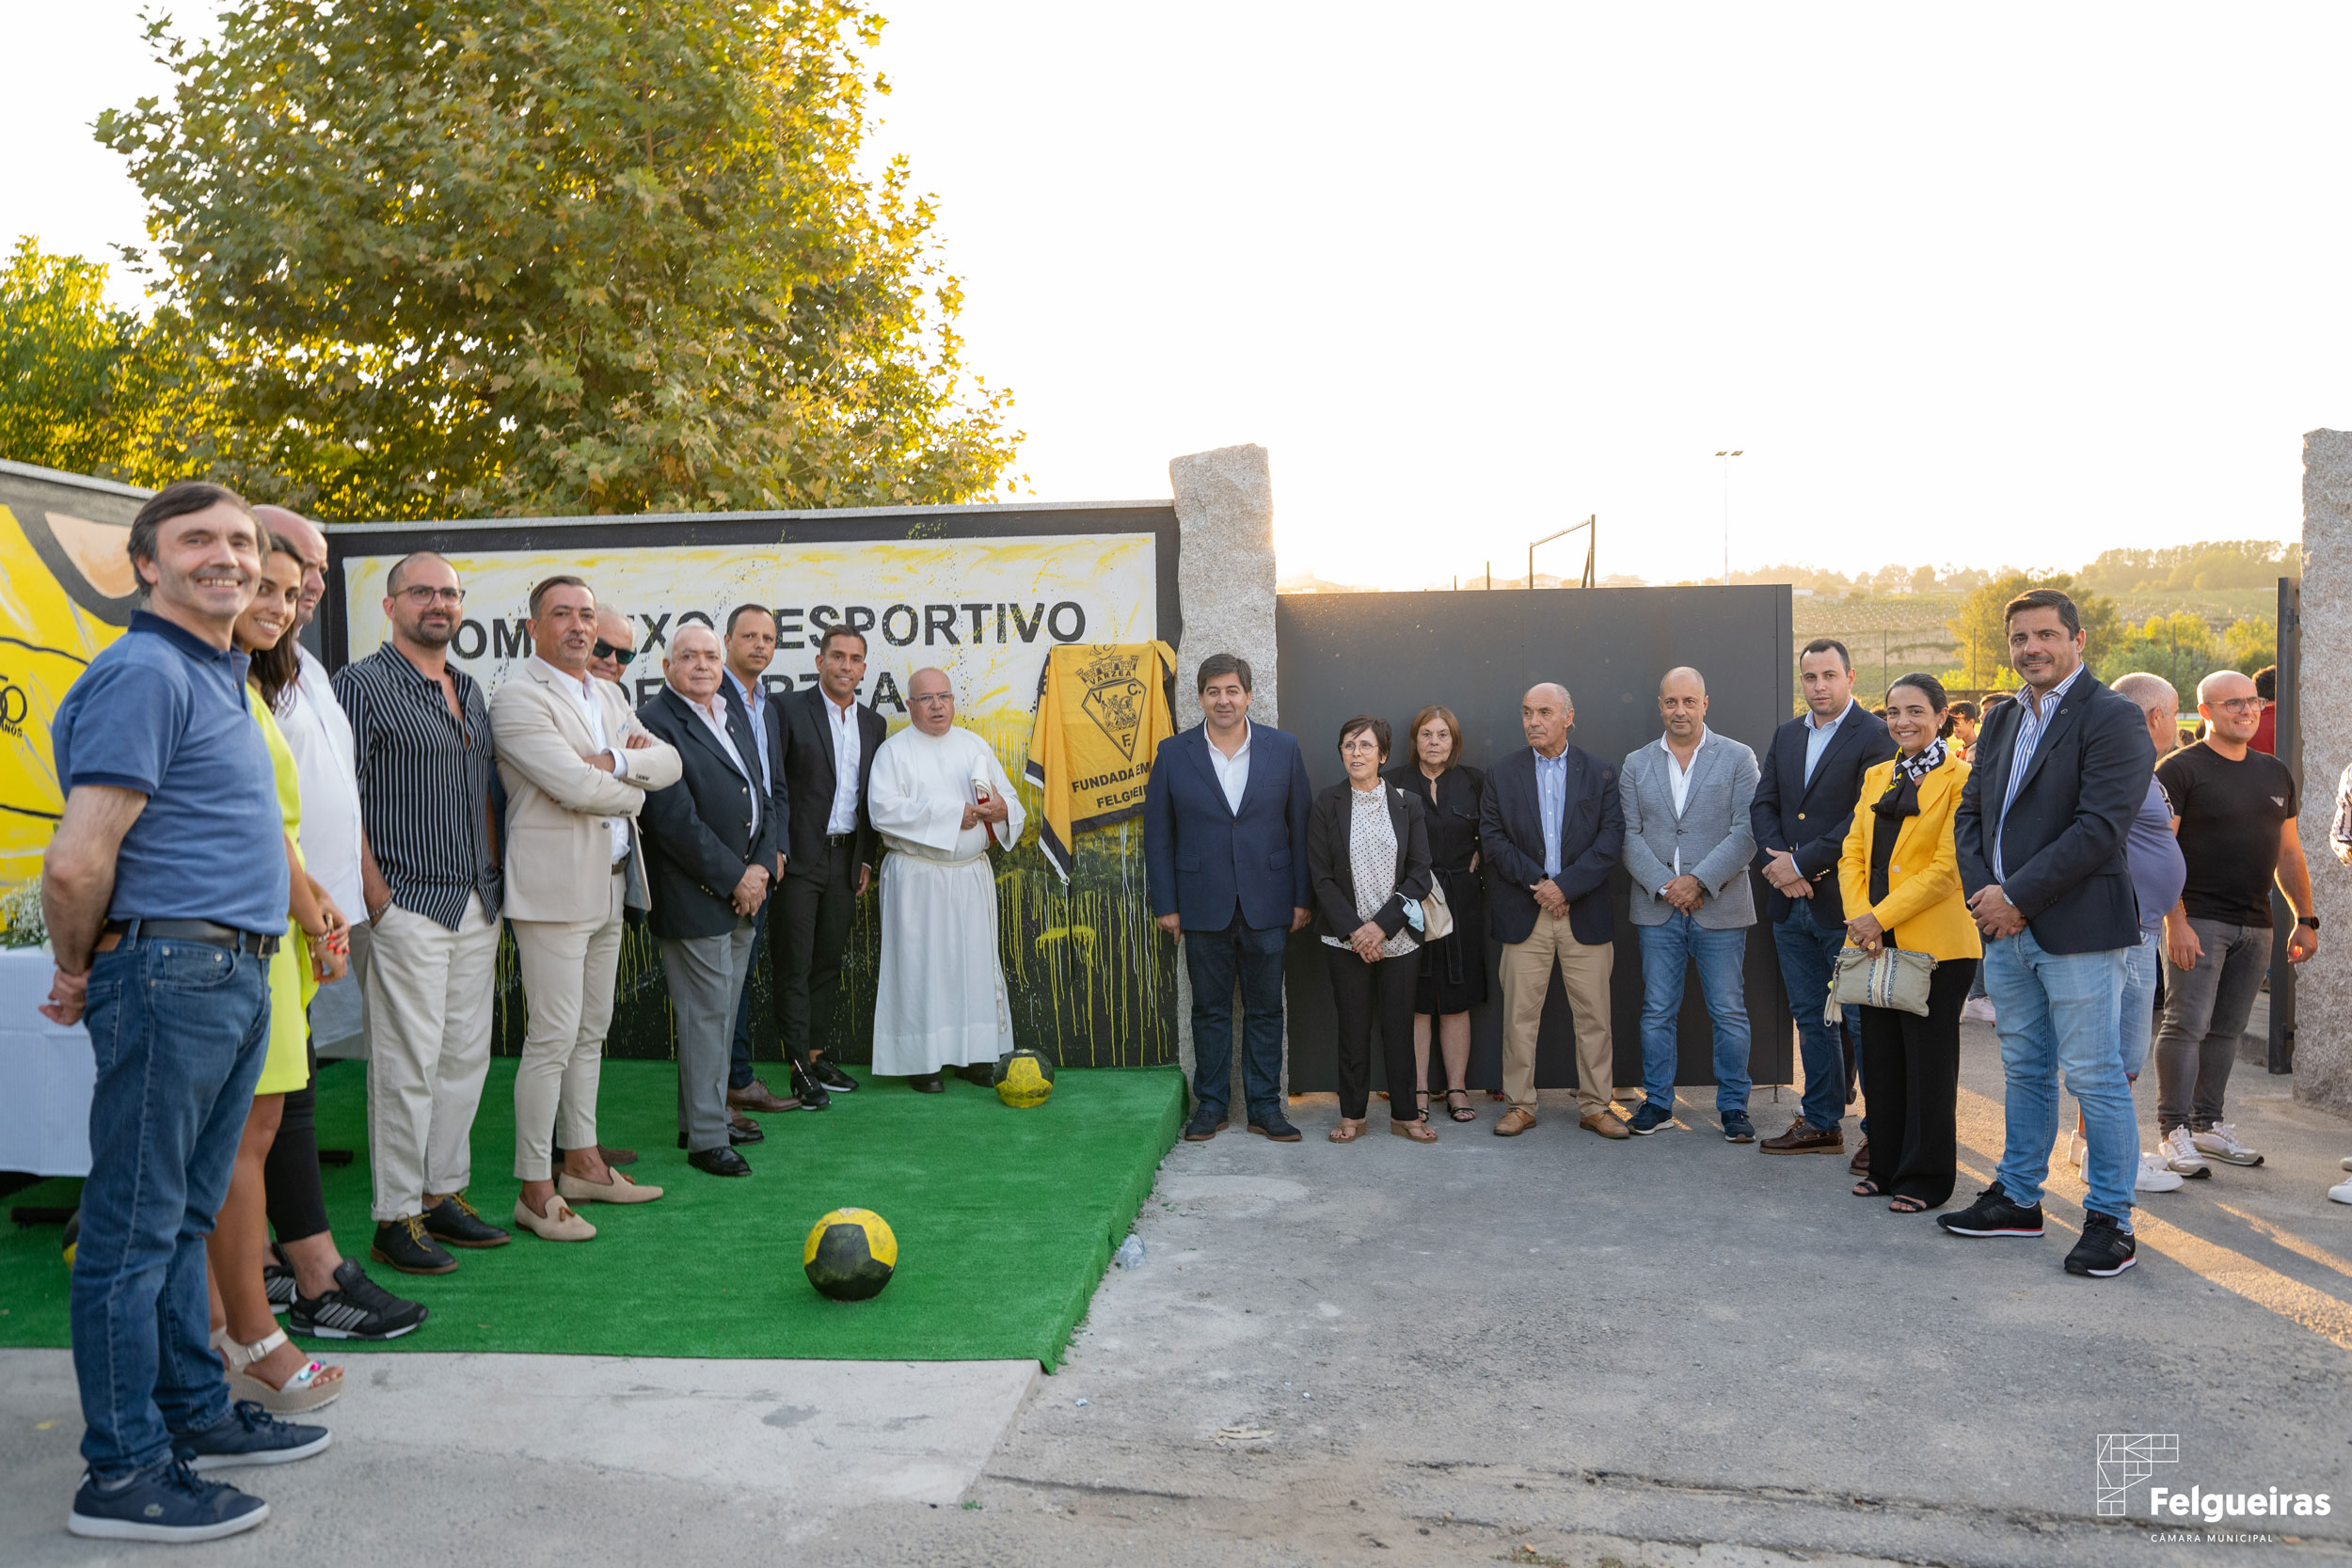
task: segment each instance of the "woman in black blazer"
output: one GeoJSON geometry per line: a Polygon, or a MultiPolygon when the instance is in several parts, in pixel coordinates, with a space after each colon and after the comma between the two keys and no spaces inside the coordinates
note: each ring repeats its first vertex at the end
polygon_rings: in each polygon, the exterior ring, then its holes
{"type": "Polygon", "coordinates": [[[1406,906],[1426,896],[1433,879],[1424,815],[1417,799],[1386,784],[1378,773],[1390,752],[1391,729],[1385,720],[1364,714],[1342,725],[1339,751],[1349,778],[1317,795],[1311,811],[1307,851],[1315,901],[1315,930],[1326,947],[1338,1017],[1338,1076],[1341,1121],[1328,1137],[1334,1143],[1353,1143],[1364,1131],[1370,1088],[1370,1035],[1376,1015],[1381,1034],[1393,1133],[1425,1143],[1437,1141],[1414,1096],[1413,1005],[1421,967],[1418,937],[1410,927],[1406,906]]]}
{"type": "MultiPolygon", "coordinates": [[[[1458,722],[1450,709],[1431,705],[1416,715],[1408,736],[1409,759],[1382,775],[1389,784],[1417,798],[1424,811],[1436,882],[1451,910],[1454,927],[1446,937],[1424,943],[1415,1002],[1415,1088],[1430,1084],[1430,1036],[1438,1034],[1449,1115],[1456,1122],[1476,1120],[1465,1082],[1470,1041],[1470,1012],[1486,1000],[1485,898],[1479,874],[1479,833],[1484,771],[1459,763],[1463,741],[1458,722]]],[[[1426,1092],[1416,1097],[1426,1114],[1426,1092]]]]}

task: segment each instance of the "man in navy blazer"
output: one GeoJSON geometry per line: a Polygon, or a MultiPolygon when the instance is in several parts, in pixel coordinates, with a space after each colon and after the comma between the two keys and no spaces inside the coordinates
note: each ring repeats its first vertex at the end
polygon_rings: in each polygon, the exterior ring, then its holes
{"type": "Polygon", "coordinates": [[[1760,1141],[1766,1154],[1843,1153],[1842,1126],[1854,1054],[1847,1028],[1822,1022],[1827,990],[1847,929],[1837,868],[1867,769],[1899,751],[1883,721],[1851,699],[1853,676],[1848,649],[1834,639],[1816,639],[1801,652],[1798,668],[1808,712],[1778,725],[1766,753],[1751,810],[1751,822],[1768,888],[1768,913],[1804,1065],[1805,1090],[1801,1110],[1782,1133],[1760,1141]]]}
{"type": "Polygon", "coordinates": [[[1160,742],[1146,787],[1145,847],[1150,900],[1161,929],[1181,938],[1192,991],[1196,1110],[1183,1135],[1191,1142],[1212,1139],[1225,1120],[1230,1098],[1233,992],[1237,977],[1242,990],[1245,1086],[1248,1129],[1279,1142],[1298,1142],[1300,1134],[1283,1115],[1279,1093],[1284,954],[1288,933],[1304,927],[1312,914],[1306,846],[1311,791],[1296,741],[1285,732],[1248,721],[1252,671],[1236,655],[1217,654],[1202,661],[1197,677],[1204,722],[1160,742]]]}
{"type": "Polygon", "coordinates": [[[2123,847],[2127,832],[2144,798],[2156,757],[2139,707],[2105,688],[2082,664],[2084,639],[2077,609],[2064,594],[2041,588],[2011,600],[2004,616],[2011,659],[2026,682],[2014,700],[1987,715],[1955,819],[1956,853],[1963,891],[1986,942],[1983,973],[1997,1020],[2006,1082],[2006,1147],[1993,1183],[1964,1212],[1938,1216],[1944,1229],[1965,1237],[2042,1235],[2041,1196],[2058,1124],[2059,1073],[2081,1107],[2087,1143],[2085,1224],[2064,1265],[2069,1273],[2106,1277],[2134,1266],[2136,1246],[2129,1223],[2138,1160],[2136,1117],[2116,1041],[2125,951],[2138,942],[2139,913],[2123,847]]]}
{"type": "Polygon", "coordinates": [[[1540,1021],[1552,970],[1559,967],[1571,1010],[1577,1055],[1580,1125],[1609,1139],[1630,1136],[1610,1106],[1615,1079],[1609,998],[1614,927],[1610,878],[1621,856],[1624,828],[1616,768],[1568,742],[1574,721],[1572,699],[1564,685],[1542,682],[1522,698],[1522,725],[1529,745],[1503,757],[1488,770],[1481,804],[1479,840],[1486,874],[1490,931],[1503,945],[1500,972],[1505,1009],[1502,1084],[1509,1107],[1492,1131],[1499,1136],[1515,1136],[1536,1124],[1535,1061],[1540,1021]]]}

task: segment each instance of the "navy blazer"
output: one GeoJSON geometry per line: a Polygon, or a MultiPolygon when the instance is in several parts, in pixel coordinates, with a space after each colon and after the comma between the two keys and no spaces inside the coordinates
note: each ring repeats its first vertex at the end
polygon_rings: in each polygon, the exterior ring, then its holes
{"type": "Polygon", "coordinates": [[[1313,907],[1306,848],[1312,794],[1296,741],[1287,733],[1251,721],[1249,769],[1239,812],[1231,809],[1210,758],[1205,728],[1199,724],[1159,743],[1145,791],[1145,850],[1149,892],[1154,915],[1180,914],[1185,930],[1216,931],[1232,925],[1236,913],[1249,928],[1289,928],[1296,910],[1313,907]]]}
{"type": "MultiPolygon", "coordinates": [[[[1593,946],[1614,940],[1614,915],[1609,878],[1619,863],[1624,841],[1624,821],[1616,768],[1570,744],[1566,749],[1565,812],[1560,835],[1562,870],[1554,880],[1569,903],[1571,932],[1577,942],[1593,946]]],[[[1480,844],[1486,879],[1490,931],[1506,944],[1525,942],[1534,931],[1539,909],[1531,888],[1544,878],[1544,842],[1534,751],[1522,745],[1488,769],[1481,807],[1480,844]]]]}
{"type": "Polygon", "coordinates": [[[2136,946],[2140,935],[2138,909],[2124,852],[2125,834],[2146,796],[2156,756],[2139,706],[2109,690],[2085,669],[2050,718],[2003,823],[2002,813],[2023,707],[2017,702],[2000,705],[1984,719],[1954,825],[1959,868],[1965,895],[1999,881],[2009,901],[2023,913],[2039,946],[2055,956],[2136,946]],[[1995,878],[1992,866],[1996,826],[2007,877],[1995,878]]]}
{"type": "MultiPolygon", "coordinates": [[[[1800,872],[1812,881],[1815,893],[1808,902],[1815,924],[1825,930],[1843,930],[1846,921],[1837,869],[1867,769],[1899,752],[1884,721],[1854,702],[1820,758],[1810,782],[1804,779],[1804,760],[1812,721],[1809,711],[1777,726],[1764,758],[1751,809],[1751,827],[1759,851],[1756,865],[1761,868],[1770,850],[1789,850],[1800,872]]],[[[1775,924],[1786,918],[1793,900],[1767,884],[1768,918],[1775,924]]]]}
{"type": "MultiPolygon", "coordinates": [[[[750,864],[771,870],[779,844],[777,819],[764,802],[755,829],[751,786],[706,724],[684,699],[666,685],[637,711],[644,728],[677,750],[682,763],[679,783],[646,793],[641,814],[649,894],[647,922],[656,938],[691,939],[724,934],[737,927],[731,895],[750,864]]],[[[723,705],[730,736],[748,766],[754,737],[747,715],[739,703],[723,705]]]]}

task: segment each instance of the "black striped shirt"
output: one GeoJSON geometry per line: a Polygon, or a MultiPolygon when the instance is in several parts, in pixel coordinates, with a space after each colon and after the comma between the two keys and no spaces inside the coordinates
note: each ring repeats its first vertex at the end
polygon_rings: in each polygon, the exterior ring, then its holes
{"type": "Polygon", "coordinates": [[[487,812],[495,762],[491,723],[479,685],[453,663],[449,668],[466,721],[462,730],[451,716],[443,689],[389,644],[333,673],[331,685],[352,726],[361,815],[370,848],[398,905],[455,931],[462,923],[469,895],[480,895],[485,917],[498,918],[502,880],[488,841],[487,812]]]}

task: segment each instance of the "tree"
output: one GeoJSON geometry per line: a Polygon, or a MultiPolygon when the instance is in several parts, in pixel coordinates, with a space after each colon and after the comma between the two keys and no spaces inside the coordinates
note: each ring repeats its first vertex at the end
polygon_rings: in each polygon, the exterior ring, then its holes
{"type": "Polygon", "coordinates": [[[1970,689],[1981,689],[2006,683],[2012,674],[2008,651],[2005,608],[2011,599],[2031,589],[2047,588],[2068,593],[2074,598],[2086,638],[2085,659],[2094,665],[2116,636],[2117,611],[2112,600],[2074,590],[2071,575],[2040,576],[2012,570],[1970,592],[1957,613],[1946,625],[1960,653],[1960,665],[1950,673],[1950,683],[1970,689]]]}
{"type": "Polygon", "coordinates": [[[2249,674],[2277,662],[2277,623],[2274,615],[2261,615],[2238,619],[2225,630],[2222,640],[2221,661],[2229,667],[2249,674]]]}
{"type": "Polygon", "coordinates": [[[1937,576],[1933,565],[1922,564],[1910,573],[1909,584],[1914,594],[1926,594],[1934,591],[1937,585],[1937,576]]]}
{"type": "Polygon", "coordinates": [[[548,0],[425,0],[389,8],[316,0],[247,0],[222,14],[217,43],[190,46],[153,23],[149,36],[178,79],[174,95],[100,117],[99,139],[124,154],[150,205],[152,256],[223,388],[215,473],[255,493],[339,518],[616,513],[955,501],[984,493],[1003,479],[1019,437],[1003,427],[1009,400],[962,370],[959,283],[939,268],[929,199],[913,197],[903,159],[870,179],[858,170],[867,93],[888,90],[855,50],[877,42],[882,20],[850,0],[638,0],[578,7],[548,0]]]}

